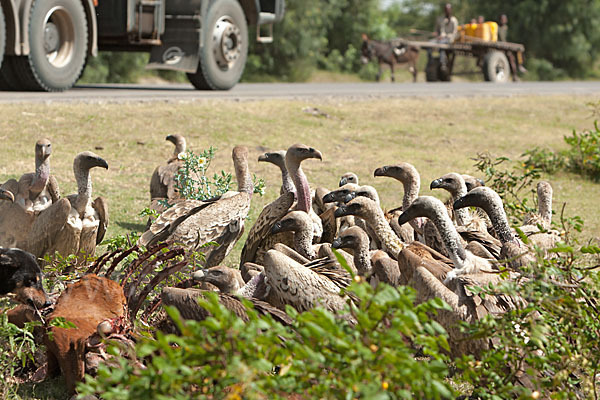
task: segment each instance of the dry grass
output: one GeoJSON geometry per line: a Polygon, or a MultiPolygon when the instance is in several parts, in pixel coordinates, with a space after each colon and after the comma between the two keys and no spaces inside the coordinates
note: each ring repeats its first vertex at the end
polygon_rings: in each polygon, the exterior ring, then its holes
{"type": "MultiPolygon", "coordinates": [[[[371,184],[378,189],[384,206],[391,207],[401,204],[402,189],[397,182],[382,178],[374,179],[371,174],[376,167],[401,161],[412,162],[421,173],[423,194],[432,194],[428,189],[430,181],[450,171],[476,173],[471,157],[485,151],[514,158],[535,146],[563,148],[563,137],[574,128],[579,130],[590,127],[592,123],[585,102],[597,99],[568,96],[546,97],[358,100],[264,101],[202,101],[186,103],[4,105],[0,125],[3,146],[0,167],[0,182],[33,170],[33,145],[38,138],[47,137],[53,141],[52,169],[59,181],[63,194],[74,193],[75,185],[72,170],[72,159],[79,151],[92,150],[104,157],[111,167],[108,171],[97,169],[92,172],[95,194],[105,196],[110,202],[111,222],[107,237],[142,229],[144,221],[137,213],[149,204],[148,186],[152,171],[170,155],[173,146],[163,139],[169,133],[180,133],[186,136],[191,149],[200,150],[211,145],[219,148],[213,169],[233,171],[230,154],[235,144],[247,144],[253,161],[264,150],[287,148],[291,143],[302,142],[321,149],[325,161],[306,161],[304,168],[312,184],[333,188],[345,171],[356,171],[364,184],[371,184]],[[305,106],[314,106],[329,114],[329,118],[316,117],[301,111],[305,106]]],[[[574,175],[563,174],[550,178],[555,188],[555,210],[559,210],[562,202],[567,202],[567,215],[582,215],[586,221],[584,237],[598,236],[600,221],[596,200],[600,195],[600,186],[574,175]]],[[[267,196],[254,198],[249,223],[254,220],[265,203],[274,199],[279,191],[279,174],[274,166],[252,161],[251,170],[267,181],[267,196]]],[[[243,242],[238,244],[227,264],[235,265],[243,242]]],[[[432,192],[442,198],[444,193],[432,192]]]]}

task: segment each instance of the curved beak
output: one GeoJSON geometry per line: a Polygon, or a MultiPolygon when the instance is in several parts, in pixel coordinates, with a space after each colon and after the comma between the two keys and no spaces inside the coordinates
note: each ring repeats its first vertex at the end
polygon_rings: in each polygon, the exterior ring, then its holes
{"type": "Polygon", "coordinates": [[[374,177],[382,176],[386,176],[387,168],[385,165],[384,167],[380,167],[375,170],[374,173],[374,177]]]}
{"type": "Polygon", "coordinates": [[[345,205],[341,205],[335,210],[334,215],[336,218],[339,217],[346,216],[348,211],[348,207],[345,205]]]}
{"type": "Polygon", "coordinates": [[[258,160],[258,162],[264,162],[268,161],[268,154],[266,153],[262,153],[264,154],[259,155],[258,160]]]}
{"type": "Polygon", "coordinates": [[[352,200],[356,197],[356,192],[351,192],[344,197],[343,202],[346,203],[347,203],[352,200]]]}
{"type": "Polygon", "coordinates": [[[318,150],[314,149],[314,157],[312,158],[316,158],[322,161],[322,153],[318,150]]]}
{"type": "Polygon", "coordinates": [[[430,191],[431,189],[440,188],[442,185],[442,180],[443,179],[439,178],[434,180],[430,183],[430,191]]]}
{"type": "Polygon", "coordinates": [[[346,183],[347,185],[347,179],[346,177],[342,177],[339,182],[339,187],[341,187],[345,185],[346,183]]]}
{"type": "Polygon", "coordinates": [[[168,141],[173,142],[171,143],[175,143],[175,141],[176,141],[174,136],[173,135],[169,135],[167,136],[166,136],[165,140],[168,141]]]}
{"type": "Polygon", "coordinates": [[[467,207],[471,206],[471,205],[469,201],[470,199],[468,194],[456,200],[453,204],[453,208],[456,210],[467,207]]]}
{"type": "Polygon", "coordinates": [[[335,196],[334,192],[329,192],[331,193],[327,193],[324,197],[323,195],[322,201],[325,203],[331,203],[335,201],[335,196]]]}
{"type": "Polygon", "coordinates": [[[271,233],[275,234],[281,232],[282,229],[282,225],[280,221],[277,221],[279,222],[275,223],[271,230],[271,233]]]}
{"type": "Polygon", "coordinates": [[[192,275],[193,280],[198,281],[204,281],[206,274],[204,270],[202,269],[198,269],[200,270],[195,271],[192,275]]]}
{"type": "Polygon", "coordinates": [[[3,200],[7,200],[11,202],[14,202],[14,195],[11,191],[3,189],[0,188],[0,199],[3,200]]]}
{"type": "Polygon", "coordinates": [[[331,246],[334,248],[338,249],[342,247],[342,242],[341,238],[338,237],[334,239],[331,246]]]}
{"type": "Polygon", "coordinates": [[[398,223],[400,226],[412,220],[413,219],[408,213],[404,212],[398,217],[398,223]]]}
{"type": "Polygon", "coordinates": [[[98,157],[96,166],[101,167],[107,169],[109,168],[107,161],[100,157],[98,157]]]}

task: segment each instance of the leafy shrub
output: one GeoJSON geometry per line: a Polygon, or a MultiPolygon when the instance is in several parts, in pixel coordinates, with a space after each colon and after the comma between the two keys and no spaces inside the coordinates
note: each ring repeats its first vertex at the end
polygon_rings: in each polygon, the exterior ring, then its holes
{"type": "Polygon", "coordinates": [[[448,372],[441,350],[447,348],[446,333],[440,325],[430,319],[429,314],[445,306],[439,299],[415,306],[415,292],[407,287],[393,288],[383,284],[374,289],[368,284],[355,282],[348,288],[361,299],[359,307],[345,309],[357,322],[355,326],[344,319],[320,308],[299,314],[288,308],[295,321],[292,327],[283,326],[269,317],[261,317],[249,307],[250,322],[244,323],[220,304],[215,293],[207,293],[200,305],[210,311],[213,316],[203,321],[182,321],[173,309],[168,310],[183,334],[179,336],[158,334],[156,340],[142,340],[137,346],[138,357],[147,359],[147,369],[136,368],[123,361],[119,367],[101,366],[97,378],[88,377],[79,387],[81,394],[103,393],[104,399],[144,398],[168,399],[201,398],[235,398],[262,399],[283,398],[294,393],[306,398],[363,398],[382,399],[405,398],[452,398],[454,393],[445,379],[448,372]],[[421,356],[417,360],[417,347],[421,356]]]}
{"type": "Polygon", "coordinates": [[[494,157],[488,153],[481,153],[474,159],[476,168],[485,174],[485,178],[486,184],[496,191],[504,201],[504,206],[511,223],[516,225],[520,225],[527,214],[536,211],[535,201],[531,206],[528,195],[531,194],[535,200],[535,184],[540,177],[540,170],[532,167],[526,163],[522,164],[515,164],[507,157],[494,157]],[[514,165],[509,169],[506,165],[514,165]]]}
{"type": "Polygon", "coordinates": [[[540,169],[550,173],[554,173],[561,169],[576,173],[590,178],[596,181],[600,181],[600,128],[597,121],[595,121],[593,130],[585,130],[579,133],[574,130],[570,136],[565,136],[564,141],[569,147],[567,150],[556,152],[549,150],[536,148],[523,154],[528,157],[525,161],[526,167],[540,169]]]}
{"type": "Polygon", "coordinates": [[[520,295],[525,301],[524,305],[499,317],[489,316],[467,328],[476,336],[494,337],[495,349],[485,352],[478,361],[472,356],[462,358],[456,365],[464,371],[462,378],[470,382],[474,388],[473,398],[486,399],[525,398],[538,398],[543,394],[544,398],[560,399],[597,398],[599,389],[597,379],[600,362],[600,316],[597,305],[600,283],[600,277],[597,272],[600,250],[597,246],[576,246],[561,244],[551,251],[556,257],[543,259],[540,254],[538,262],[523,269],[521,278],[517,284],[504,285],[500,288],[503,292],[520,295]],[[515,383],[519,381],[531,381],[529,388],[515,383]],[[527,375],[517,380],[518,370],[527,375]]]}
{"type": "Polygon", "coordinates": [[[33,330],[36,324],[32,323],[28,324],[22,329],[8,322],[8,316],[4,313],[0,313],[0,398],[17,398],[16,390],[18,386],[14,380],[15,374],[21,369],[25,368],[27,364],[34,361],[34,354],[37,348],[34,338],[33,330]]]}

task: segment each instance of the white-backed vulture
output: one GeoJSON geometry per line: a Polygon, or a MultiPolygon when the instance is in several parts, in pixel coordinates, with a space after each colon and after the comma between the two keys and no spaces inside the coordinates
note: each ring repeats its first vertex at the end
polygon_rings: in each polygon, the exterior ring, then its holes
{"type": "Polygon", "coordinates": [[[359,180],[357,175],[355,173],[351,172],[347,172],[341,176],[338,186],[341,187],[349,183],[357,185],[359,184],[359,180]]]}
{"type": "Polygon", "coordinates": [[[249,231],[247,238],[241,253],[240,262],[240,270],[245,263],[251,263],[262,264],[263,258],[266,251],[272,248],[274,244],[280,241],[291,244],[292,234],[282,234],[272,235],[271,230],[276,222],[286,215],[294,201],[294,192],[286,192],[269,204],[265,206],[249,231]]]}
{"type": "Polygon", "coordinates": [[[314,231],[314,240],[318,242],[323,234],[323,229],[321,219],[312,209],[312,202],[311,193],[308,181],[301,167],[301,161],[312,158],[322,160],[322,155],[320,151],[302,144],[294,144],[287,149],[285,157],[285,162],[286,168],[293,182],[296,189],[297,201],[295,209],[301,211],[308,213],[311,217],[313,221],[314,231]]]}
{"type": "Polygon", "coordinates": [[[550,229],[552,221],[552,211],[553,189],[549,182],[545,181],[539,181],[536,187],[538,207],[538,212],[527,215],[524,222],[524,226],[530,225],[535,226],[538,230],[537,225],[541,225],[545,229],[550,229]]]}
{"type": "Polygon", "coordinates": [[[485,186],[485,182],[481,179],[467,174],[463,174],[461,175],[465,183],[467,188],[467,192],[477,187],[484,186],[485,186]]]}
{"type": "MultiPolygon", "coordinates": [[[[395,165],[389,165],[378,168],[374,171],[374,176],[377,177],[381,176],[394,178],[402,183],[404,192],[402,204],[402,210],[407,209],[414,200],[419,196],[420,186],[420,176],[416,168],[411,164],[404,162],[402,162],[395,165]]],[[[418,235],[423,235],[423,226],[425,223],[425,219],[417,219],[410,222],[410,224],[418,235]]]]}
{"type": "Polygon", "coordinates": [[[364,219],[370,228],[384,247],[383,250],[387,251],[392,258],[396,258],[399,252],[405,245],[392,229],[386,219],[382,210],[374,201],[367,197],[362,196],[358,196],[346,204],[341,204],[335,212],[336,217],[351,215],[364,219]]]}
{"type": "Polygon", "coordinates": [[[430,196],[420,196],[412,202],[411,206],[406,209],[399,218],[399,224],[404,224],[414,218],[421,217],[426,217],[432,221],[439,233],[448,254],[453,263],[455,269],[447,274],[447,279],[452,279],[453,276],[477,273],[481,271],[492,272],[492,267],[489,261],[466,251],[462,245],[460,237],[443,203],[437,198],[430,196]]]}
{"type": "Polygon", "coordinates": [[[500,255],[500,260],[506,260],[512,269],[517,270],[522,266],[536,259],[528,247],[520,240],[510,227],[503,205],[501,198],[495,191],[488,187],[477,187],[469,192],[454,203],[454,209],[473,206],[481,208],[486,212],[492,222],[495,231],[502,244],[500,255]]]}
{"type": "Polygon", "coordinates": [[[332,247],[336,249],[351,249],[353,254],[353,261],[359,275],[369,278],[373,271],[373,267],[371,263],[371,254],[369,248],[370,241],[366,232],[358,226],[353,226],[341,233],[332,243],[332,247]]]}
{"type": "MultiPolygon", "coordinates": [[[[175,178],[179,170],[183,165],[182,155],[184,155],[186,150],[186,140],[181,134],[174,134],[166,136],[165,140],[173,143],[175,147],[172,155],[164,165],[157,166],[152,175],[150,185],[150,196],[153,207],[159,203],[155,200],[165,200],[172,201],[178,197],[175,178]]],[[[160,207],[159,211],[163,211],[165,207],[160,207]]]]}
{"type": "Polygon", "coordinates": [[[54,203],[37,217],[32,227],[29,237],[28,247],[32,253],[39,257],[48,254],[52,255],[56,252],[65,257],[72,254],[76,255],[79,262],[85,262],[87,258],[94,255],[96,246],[103,240],[109,222],[108,205],[105,199],[101,197],[92,200],[92,181],[90,175],[90,169],[97,167],[108,169],[108,165],[106,161],[95,153],[87,151],[77,154],[72,165],[79,193],[70,195],[54,203]]]}
{"type": "Polygon", "coordinates": [[[313,260],[317,257],[318,245],[313,245],[313,234],[314,236],[313,222],[309,215],[302,211],[291,211],[273,225],[271,232],[275,234],[282,232],[293,232],[293,248],[309,260],[313,260]]]}
{"type": "Polygon", "coordinates": [[[51,142],[47,139],[41,139],[36,142],[35,149],[35,172],[23,174],[18,180],[10,179],[2,185],[2,189],[11,192],[14,198],[14,202],[1,202],[0,207],[0,247],[16,247],[27,250],[27,239],[34,221],[38,214],[49,207],[60,198],[57,180],[50,173],[50,156],[52,152],[51,142]]]}
{"type": "MultiPolygon", "coordinates": [[[[206,291],[192,288],[184,289],[170,287],[166,287],[162,289],[161,298],[164,305],[176,307],[183,318],[201,321],[210,316],[210,313],[198,304],[198,300],[204,297],[206,291]]],[[[264,315],[269,314],[276,320],[283,324],[290,325],[294,321],[283,311],[278,309],[266,302],[253,298],[248,299],[252,304],[257,312],[264,315]]],[[[219,293],[219,302],[224,306],[235,314],[244,321],[249,320],[245,306],[237,296],[224,293],[219,293]]]]}
{"type": "Polygon", "coordinates": [[[139,239],[139,243],[145,246],[151,246],[159,242],[168,240],[181,244],[189,250],[203,252],[205,256],[204,267],[210,267],[220,264],[225,257],[231,250],[243,232],[245,219],[250,209],[250,203],[254,188],[248,168],[248,149],[243,146],[235,146],[232,155],[238,186],[238,192],[212,201],[188,200],[178,203],[163,213],[139,239]],[[206,247],[202,247],[210,241],[217,244],[206,247]]]}
{"type": "Polygon", "coordinates": [[[330,268],[331,261],[316,260],[306,266],[275,250],[269,250],[265,256],[264,272],[269,285],[285,303],[292,306],[301,312],[311,309],[317,306],[321,306],[331,311],[340,311],[344,306],[346,301],[344,297],[340,296],[340,289],[346,287],[351,280],[348,274],[338,268],[330,268]]]}
{"type": "Polygon", "coordinates": [[[270,152],[266,152],[260,155],[258,159],[259,162],[267,162],[276,165],[280,169],[281,173],[282,184],[280,190],[280,194],[289,193],[293,193],[295,198],[296,192],[296,187],[291,179],[285,164],[285,160],[286,150],[280,150],[278,151],[270,152]]]}

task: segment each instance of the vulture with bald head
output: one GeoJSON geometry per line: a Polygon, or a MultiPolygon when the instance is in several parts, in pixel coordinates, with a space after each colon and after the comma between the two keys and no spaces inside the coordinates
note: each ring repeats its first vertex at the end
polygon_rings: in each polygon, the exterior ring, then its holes
{"type": "Polygon", "coordinates": [[[204,267],[217,266],[231,250],[244,231],[244,223],[249,211],[251,198],[254,190],[253,181],[248,169],[248,149],[243,146],[236,146],[233,150],[232,155],[238,186],[238,192],[229,192],[219,198],[204,201],[196,200],[186,200],[178,203],[160,215],[145,233],[139,238],[139,243],[145,246],[151,246],[163,241],[170,241],[181,244],[191,251],[200,251],[205,254],[204,267]],[[208,242],[215,242],[215,245],[204,247],[208,242]]]}
{"type": "Polygon", "coordinates": [[[37,217],[33,225],[29,236],[28,249],[38,257],[48,254],[53,255],[56,251],[64,257],[75,253],[78,262],[85,262],[87,258],[94,255],[96,246],[103,240],[109,222],[108,205],[106,200],[102,196],[92,200],[92,182],[90,174],[90,170],[97,167],[108,169],[108,163],[102,158],[93,152],[87,151],[78,154],[74,159],[73,168],[78,190],[77,194],[70,195],[54,203],[37,217]]]}

